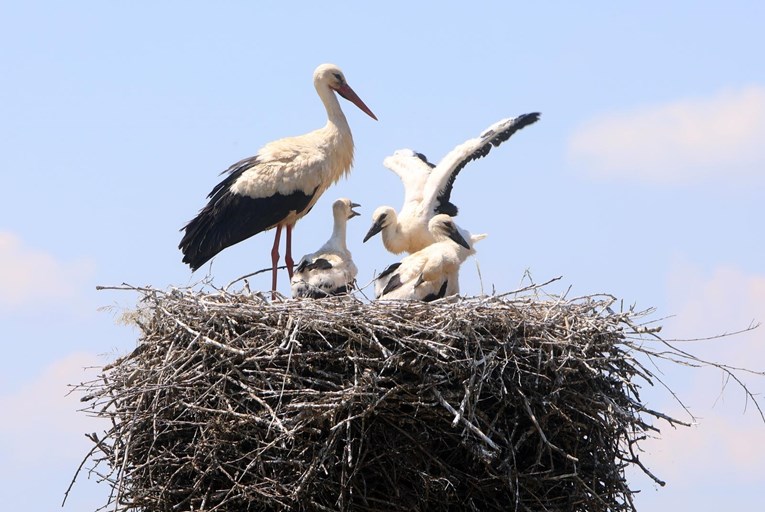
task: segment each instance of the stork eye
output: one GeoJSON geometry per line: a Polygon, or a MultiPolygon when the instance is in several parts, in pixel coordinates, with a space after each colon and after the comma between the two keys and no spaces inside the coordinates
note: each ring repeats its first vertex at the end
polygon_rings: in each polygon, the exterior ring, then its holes
{"type": "Polygon", "coordinates": [[[339,73],[334,73],[334,76],[339,82],[343,82],[343,78],[341,74],[339,73]]]}

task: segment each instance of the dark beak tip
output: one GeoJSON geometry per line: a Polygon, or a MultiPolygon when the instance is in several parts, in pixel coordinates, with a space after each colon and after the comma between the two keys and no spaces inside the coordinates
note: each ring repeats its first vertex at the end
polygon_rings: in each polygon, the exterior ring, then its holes
{"type": "Polygon", "coordinates": [[[452,234],[451,232],[450,238],[459,245],[469,250],[470,248],[470,244],[465,239],[459,232],[455,230],[452,234]]]}
{"type": "Polygon", "coordinates": [[[365,242],[377,234],[382,231],[382,226],[374,223],[365,236],[363,240],[363,242],[365,242]]]}

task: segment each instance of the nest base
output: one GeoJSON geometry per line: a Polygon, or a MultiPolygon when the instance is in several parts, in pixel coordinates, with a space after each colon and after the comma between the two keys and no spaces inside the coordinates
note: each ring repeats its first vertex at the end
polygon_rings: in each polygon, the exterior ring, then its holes
{"type": "Polygon", "coordinates": [[[672,419],[645,408],[639,400],[637,378],[650,382],[651,374],[633,359],[639,312],[612,312],[613,298],[604,296],[568,300],[520,294],[429,303],[365,303],[350,297],[270,303],[258,295],[173,290],[168,292],[143,288],[140,308],[132,316],[143,332],[136,350],[105,368],[100,380],[83,386],[90,412],[113,421],[111,430],[93,439],[92,461],[113,486],[113,510],[198,511],[340,510],[345,511],[440,510],[529,510],[608,511],[635,510],[623,469],[638,463],[636,444],[654,427],[649,422],[656,418],[672,419]]]}

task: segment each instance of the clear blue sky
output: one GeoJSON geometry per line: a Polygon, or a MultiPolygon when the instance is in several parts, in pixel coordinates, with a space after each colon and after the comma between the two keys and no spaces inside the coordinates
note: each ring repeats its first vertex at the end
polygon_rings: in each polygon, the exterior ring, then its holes
{"type": "MultiPolygon", "coordinates": [[[[536,281],[564,276],[550,291],[577,295],[606,292],[644,308],[656,307],[669,338],[690,338],[737,330],[765,317],[765,145],[764,3],[756,2],[643,2],[638,5],[557,2],[518,7],[444,1],[436,4],[391,1],[383,4],[250,2],[5,2],[0,3],[0,320],[4,355],[1,359],[0,494],[7,509],[45,512],[56,508],[88,444],[82,434],[100,427],[76,410],[78,397],[64,397],[66,386],[94,376],[81,367],[104,363],[134,347],[136,330],[114,323],[121,309],[134,306],[135,295],[95,291],[95,285],[186,286],[202,278],[209,266],[191,276],[178,251],[179,228],[197,212],[224,168],[274,139],[322,127],[325,114],[311,84],[312,70],[322,62],[335,62],[380,121],[373,121],[346,101],[342,103],[356,140],[355,167],[349,178],[330,189],[295,231],[295,256],[315,250],[330,234],[330,202],[343,195],[362,205],[363,215],[350,223],[348,237],[362,284],[394,259],[377,239],[361,244],[375,206],[402,203],[401,184],[381,163],[395,149],[410,147],[436,159],[498,119],[539,110],[543,119],[461,173],[453,194],[462,227],[489,234],[462,272],[463,293],[515,290],[527,269],[536,281]]],[[[636,502],[641,510],[753,510],[765,502],[765,428],[732,385],[724,389],[718,371],[684,371],[668,365],[665,377],[699,418],[699,425],[679,432],[661,424],[663,438],[646,443],[644,461],[670,484],[661,490],[635,475],[633,486],[643,489],[636,502]]],[[[226,250],[214,259],[211,272],[216,285],[270,265],[271,232],[226,250]]],[[[682,346],[716,360],[765,371],[765,336],[762,329],[753,334],[682,346]]],[[[66,510],[90,510],[104,503],[104,486],[83,481],[76,486],[66,510]]],[[[648,404],[679,415],[678,408],[661,389],[645,389],[648,404]]],[[[754,392],[765,392],[764,379],[746,377],[754,392]]],[[[268,290],[266,274],[251,286],[268,290]]]]}

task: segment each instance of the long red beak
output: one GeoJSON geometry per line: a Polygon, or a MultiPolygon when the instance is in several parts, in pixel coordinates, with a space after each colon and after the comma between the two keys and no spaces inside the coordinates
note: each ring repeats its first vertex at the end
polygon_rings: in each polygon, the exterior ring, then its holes
{"type": "Polygon", "coordinates": [[[341,96],[356,105],[360,109],[368,115],[377,121],[377,118],[369,108],[365,104],[353,90],[348,84],[344,84],[335,90],[341,95],[341,96]]]}

